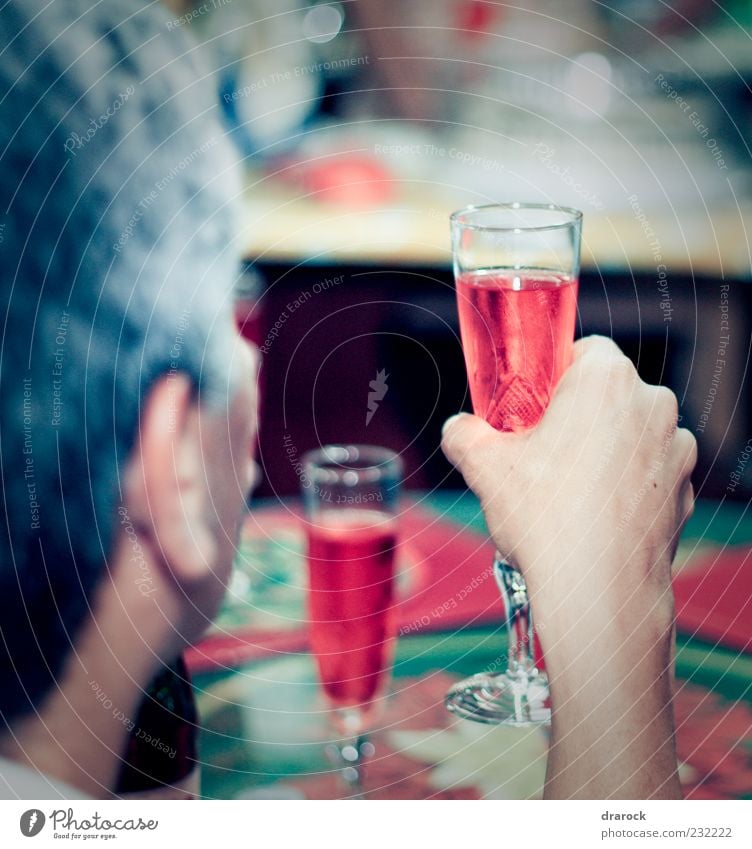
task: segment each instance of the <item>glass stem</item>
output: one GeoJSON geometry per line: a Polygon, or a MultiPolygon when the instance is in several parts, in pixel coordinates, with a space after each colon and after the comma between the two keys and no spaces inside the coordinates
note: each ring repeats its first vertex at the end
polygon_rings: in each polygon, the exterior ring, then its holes
{"type": "Polygon", "coordinates": [[[363,748],[367,741],[362,734],[340,749],[340,755],[342,759],[342,765],[341,776],[352,795],[361,795],[363,791],[363,779],[364,753],[363,748]]]}
{"type": "Polygon", "coordinates": [[[534,630],[532,614],[525,580],[520,572],[505,561],[497,551],[494,563],[494,574],[505,605],[508,642],[508,675],[517,678],[526,679],[536,674],[534,651],[534,630]]]}
{"type": "Polygon", "coordinates": [[[365,761],[373,755],[374,748],[365,734],[359,734],[343,744],[332,744],[328,749],[329,758],[338,768],[340,777],[348,791],[351,798],[361,796],[364,791],[363,781],[365,761]]]}
{"type": "Polygon", "coordinates": [[[348,798],[360,798],[364,791],[365,762],[375,754],[375,748],[368,738],[364,725],[364,717],[361,709],[357,707],[338,707],[333,710],[336,717],[336,727],[343,735],[339,741],[330,743],[326,749],[329,760],[337,767],[341,779],[348,791],[348,798]]]}

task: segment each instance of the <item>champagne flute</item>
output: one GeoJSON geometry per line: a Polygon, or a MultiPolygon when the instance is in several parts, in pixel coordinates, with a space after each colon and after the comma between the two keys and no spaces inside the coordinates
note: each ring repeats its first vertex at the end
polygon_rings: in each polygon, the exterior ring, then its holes
{"type": "Polygon", "coordinates": [[[323,690],[331,706],[334,725],[344,742],[328,750],[340,767],[342,776],[353,792],[362,792],[363,762],[374,750],[366,735],[389,679],[394,650],[395,564],[397,533],[395,509],[402,478],[402,461],[393,451],[375,446],[329,445],[303,456],[302,490],[304,498],[309,576],[308,606],[311,644],[323,690]]]}
{"type": "MultiPolygon", "coordinates": [[[[452,248],[461,338],[474,412],[500,431],[521,431],[538,423],[560,377],[571,361],[576,319],[582,214],[574,209],[552,205],[514,203],[469,207],[451,215],[452,248]]],[[[479,722],[520,726],[549,723],[551,714],[549,689],[545,671],[536,667],[534,647],[535,631],[524,577],[497,552],[494,563],[494,574],[505,604],[508,641],[508,666],[505,672],[483,672],[457,683],[446,696],[446,707],[453,713],[479,722]]]]}

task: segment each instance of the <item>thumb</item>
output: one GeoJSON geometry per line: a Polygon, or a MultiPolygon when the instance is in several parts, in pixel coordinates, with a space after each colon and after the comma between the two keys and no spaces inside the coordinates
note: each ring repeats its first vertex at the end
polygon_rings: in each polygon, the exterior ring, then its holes
{"type": "Polygon", "coordinates": [[[502,434],[481,418],[467,413],[460,413],[448,419],[443,426],[441,447],[448,460],[460,471],[469,487],[482,499],[487,495],[490,496],[498,484],[500,471],[508,439],[515,439],[515,434],[507,433],[502,434]]]}

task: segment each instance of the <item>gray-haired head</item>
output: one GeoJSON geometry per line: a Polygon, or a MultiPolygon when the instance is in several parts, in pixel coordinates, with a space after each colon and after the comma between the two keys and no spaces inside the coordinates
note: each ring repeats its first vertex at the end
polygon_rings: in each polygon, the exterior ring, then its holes
{"type": "Polygon", "coordinates": [[[198,392],[226,395],[231,285],[237,270],[230,204],[236,185],[235,164],[216,118],[215,98],[182,28],[167,28],[168,15],[158,4],[129,0],[93,3],[88,0],[11,0],[0,8],[1,30],[12,35],[0,52],[0,396],[0,486],[3,510],[0,537],[0,712],[6,721],[33,708],[52,686],[69,651],[105,569],[119,493],[119,473],[137,434],[140,402],[158,377],[173,370],[189,374],[198,392]]]}

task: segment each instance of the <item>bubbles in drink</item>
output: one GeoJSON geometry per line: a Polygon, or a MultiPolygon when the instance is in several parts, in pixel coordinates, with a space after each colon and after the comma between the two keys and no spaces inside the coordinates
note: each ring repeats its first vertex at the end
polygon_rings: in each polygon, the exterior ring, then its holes
{"type": "Polygon", "coordinates": [[[331,509],[322,511],[308,521],[309,611],[311,641],[324,691],[336,707],[360,707],[365,710],[387,680],[392,658],[395,554],[397,541],[395,519],[379,511],[364,509],[331,509]]]}
{"type": "Polygon", "coordinates": [[[575,327],[578,283],[568,275],[533,269],[508,271],[480,271],[461,275],[457,282],[458,307],[463,347],[474,410],[497,429],[511,431],[531,427],[538,422],[547,406],[554,388],[570,361],[575,327]]]}

